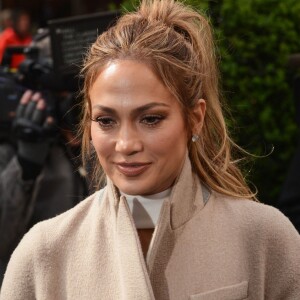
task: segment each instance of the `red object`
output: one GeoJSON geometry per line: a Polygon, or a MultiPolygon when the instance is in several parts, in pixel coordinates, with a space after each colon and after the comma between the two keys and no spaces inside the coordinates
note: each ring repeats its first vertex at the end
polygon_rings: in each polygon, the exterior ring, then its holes
{"type": "MultiPolygon", "coordinates": [[[[6,48],[10,46],[26,46],[30,44],[32,40],[32,39],[31,35],[27,35],[26,37],[22,38],[19,37],[12,28],[6,28],[0,35],[0,60],[1,62],[6,48]]],[[[19,64],[26,58],[23,54],[16,54],[12,56],[11,68],[18,68],[19,64]]]]}

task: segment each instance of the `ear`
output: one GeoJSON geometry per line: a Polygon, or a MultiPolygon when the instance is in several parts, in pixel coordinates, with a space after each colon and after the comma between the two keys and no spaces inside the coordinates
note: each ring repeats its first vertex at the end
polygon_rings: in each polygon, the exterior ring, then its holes
{"type": "Polygon", "coordinates": [[[205,114],[206,110],[206,101],[203,99],[199,99],[193,109],[193,116],[192,133],[195,134],[199,135],[201,131],[204,123],[205,114]]]}

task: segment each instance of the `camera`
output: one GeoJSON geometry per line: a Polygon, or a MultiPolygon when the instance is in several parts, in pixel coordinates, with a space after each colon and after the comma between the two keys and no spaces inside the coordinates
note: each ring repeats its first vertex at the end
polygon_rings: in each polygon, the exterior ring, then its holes
{"type": "MultiPolygon", "coordinates": [[[[24,92],[28,89],[39,91],[42,93],[47,103],[47,114],[52,116],[57,120],[61,120],[66,111],[62,110],[61,102],[65,101],[61,95],[62,92],[69,95],[74,95],[75,91],[70,88],[64,83],[63,79],[56,75],[53,70],[53,64],[50,58],[40,56],[41,49],[36,44],[40,41],[35,38],[34,41],[35,44],[27,47],[9,47],[5,53],[0,70],[0,93],[1,97],[0,108],[0,137],[10,136],[11,132],[12,124],[19,101],[24,92]],[[10,65],[13,56],[17,54],[21,54],[25,55],[25,59],[19,66],[17,70],[12,69],[10,65]]],[[[70,96],[66,99],[70,102],[70,96]]],[[[47,38],[46,34],[43,38],[47,38]]],[[[65,105],[63,108],[66,109],[65,105]]]]}
{"type": "Polygon", "coordinates": [[[25,90],[29,89],[41,92],[47,104],[47,115],[51,115],[59,124],[63,122],[66,126],[72,130],[78,122],[79,113],[77,104],[79,100],[77,95],[82,83],[82,79],[78,76],[79,72],[85,52],[101,32],[107,30],[109,26],[115,22],[119,15],[119,11],[113,11],[53,20],[48,21],[48,28],[39,30],[33,40],[32,44],[27,47],[10,47],[6,49],[0,68],[0,138],[2,139],[11,136],[11,130],[17,106],[21,97],[25,90]],[[11,63],[12,57],[17,54],[21,54],[26,57],[20,65],[16,71],[11,68],[11,63]]]}

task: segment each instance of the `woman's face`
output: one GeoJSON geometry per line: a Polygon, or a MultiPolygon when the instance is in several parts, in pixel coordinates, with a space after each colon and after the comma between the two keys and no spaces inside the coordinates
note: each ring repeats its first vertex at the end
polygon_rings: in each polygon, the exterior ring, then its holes
{"type": "Polygon", "coordinates": [[[109,63],[97,78],[90,91],[92,115],[91,133],[91,138],[100,162],[105,172],[115,185],[124,193],[134,195],[144,195],[157,193],[169,188],[180,173],[187,151],[187,132],[181,109],[175,98],[147,65],[136,61],[125,60],[109,63]]]}

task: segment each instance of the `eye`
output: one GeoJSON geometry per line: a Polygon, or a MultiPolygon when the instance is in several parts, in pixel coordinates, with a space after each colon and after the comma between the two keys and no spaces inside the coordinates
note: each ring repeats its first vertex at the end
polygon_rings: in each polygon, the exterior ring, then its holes
{"type": "Polygon", "coordinates": [[[164,119],[165,119],[165,116],[159,115],[148,115],[144,116],[141,120],[141,124],[142,123],[146,125],[151,127],[157,125],[164,119]]]}
{"type": "Polygon", "coordinates": [[[98,123],[101,128],[108,129],[113,127],[116,123],[116,121],[110,117],[98,117],[92,120],[93,121],[94,121],[98,123]]]}

